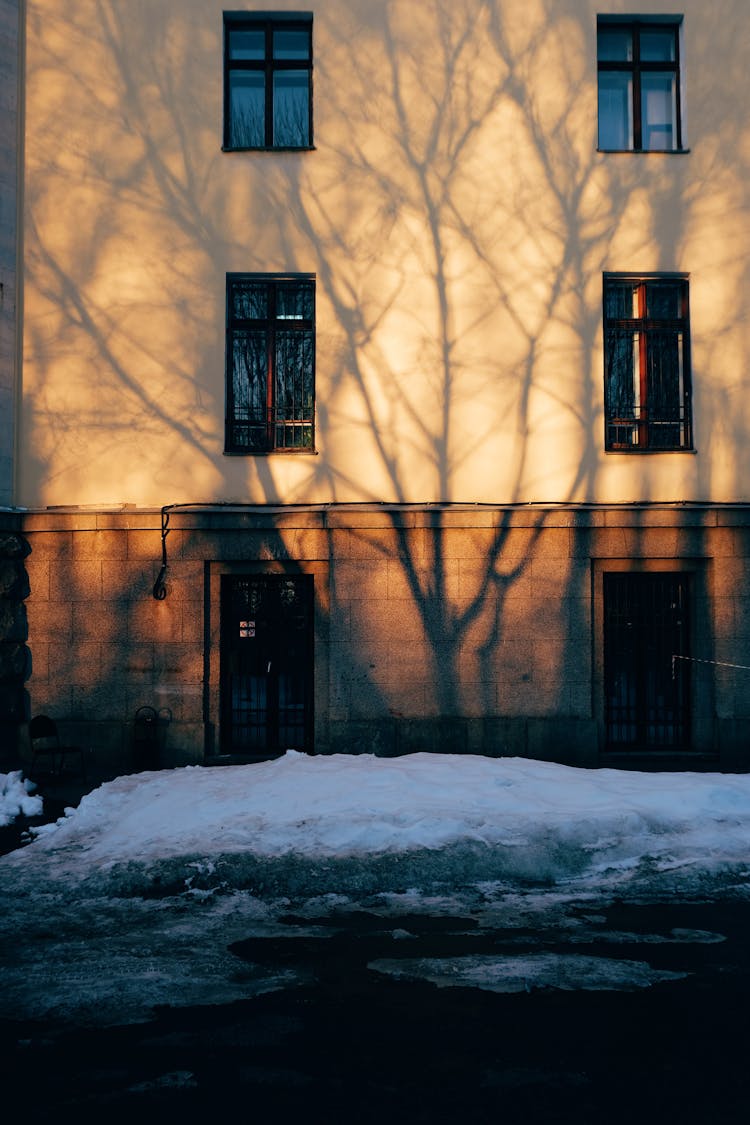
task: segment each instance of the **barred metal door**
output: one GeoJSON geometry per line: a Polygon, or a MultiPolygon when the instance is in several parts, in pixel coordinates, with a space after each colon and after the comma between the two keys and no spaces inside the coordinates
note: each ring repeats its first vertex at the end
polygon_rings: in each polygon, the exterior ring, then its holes
{"type": "Polygon", "coordinates": [[[221,599],[221,712],[222,750],[226,753],[263,756],[281,753],[288,749],[312,751],[313,619],[313,580],[311,576],[258,575],[254,576],[225,576],[222,580],[221,599]]]}
{"type": "Polygon", "coordinates": [[[690,684],[689,661],[673,657],[689,657],[689,575],[682,573],[663,572],[644,574],[612,573],[604,574],[604,664],[606,744],[608,749],[632,750],[688,749],[690,741],[690,684]]]}

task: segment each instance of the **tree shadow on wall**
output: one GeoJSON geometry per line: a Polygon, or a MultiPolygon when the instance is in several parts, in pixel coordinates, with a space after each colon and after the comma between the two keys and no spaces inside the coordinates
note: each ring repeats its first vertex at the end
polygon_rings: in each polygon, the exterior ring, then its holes
{"type": "MultiPolygon", "coordinates": [[[[37,150],[30,154],[28,281],[36,305],[27,325],[29,350],[41,370],[72,356],[71,382],[39,391],[32,410],[48,444],[36,452],[42,482],[51,457],[79,482],[103,469],[84,441],[87,432],[111,435],[107,460],[133,458],[141,477],[171,500],[171,468],[189,466],[196,498],[239,499],[237,466],[221,465],[224,373],[210,367],[221,348],[225,273],[230,269],[316,271],[318,291],[318,456],[291,496],[273,457],[248,460],[244,484],[269,504],[303,502],[308,495],[383,502],[387,536],[348,528],[350,558],[379,560],[386,568],[389,596],[420,623],[412,639],[391,635],[385,669],[371,669],[363,654],[368,607],[332,580],[331,620],[343,609],[354,617],[351,635],[339,635],[340,670],[354,708],[387,714],[421,691],[414,714],[496,716],[519,711],[590,716],[590,659],[580,642],[590,624],[590,566],[560,508],[597,497],[603,426],[599,337],[603,269],[676,268],[688,233],[674,216],[701,203],[685,196],[679,161],[608,160],[596,151],[595,15],[573,0],[367,3],[328,4],[315,18],[316,153],[275,156],[219,153],[218,98],[203,100],[194,75],[218,72],[221,50],[218,15],[209,30],[200,0],[181,4],[178,21],[168,7],[97,0],[95,21],[82,20],[77,5],[63,0],[48,30],[64,24],[68,45],[107,63],[90,72],[57,50],[53,33],[30,62],[29,81],[49,81],[50,95],[37,150]],[[60,182],[70,200],[69,236],[50,235],[60,182]],[[469,530],[458,541],[450,506],[477,504],[469,530]],[[70,111],[77,99],[87,103],[88,138],[70,111]],[[87,198],[111,203],[92,213],[87,198]]],[[[720,147],[743,153],[737,116],[725,115],[720,147]]],[[[723,424],[735,443],[744,419],[722,399],[723,424]]],[[[745,187],[735,190],[734,214],[747,212],[745,187]]]]}
{"type": "MultiPolygon", "coordinates": [[[[410,10],[386,4],[374,14],[361,4],[325,28],[330,50],[317,61],[318,88],[325,90],[316,166],[286,165],[266,180],[269,213],[282,217],[277,234],[291,256],[290,219],[304,232],[316,261],[321,303],[329,306],[340,336],[334,342],[319,338],[319,361],[330,375],[319,413],[325,435],[351,434],[357,461],[322,456],[316,473],[332,496],[347,495],[354,469],[378,484],[370,499],[388,502],[392,535],[382,538],[381,563],[389,568],[389,586],[415,608],[422,626],[411,673],[426,686],[426,715],[495,715],[518,711],[521,696],[550,713],[575,711],[564,677],[572,665],[586,678],[580,659],[581,601],[589,595],[589,577],[571,547],[571,535],[556,507],[594,495],[601,422],[600,374],[589,366],[600,321],[600,265],[606,254],[602,217],[590,212],[597,165],[592,115],[583,107],[592,96],[590,75],[570,58],[570,25],[550,11],[519,26],[508,5],[432,3],[410,10]],[[480,496],[491,508],[464,518],[469,530],[460,536],[446,504],[470,505],[480,496]],[[422,520],[405,507],[422,488],[423,498],[439,501],[422,520]],[[529,495],[542,504],[519,512],[529,495]],[[516,645],[515,668],[507,653],[516,645]]],[[[386,697],[396,688],[406,644],[394,636],[382,688],[386,697]]]]}

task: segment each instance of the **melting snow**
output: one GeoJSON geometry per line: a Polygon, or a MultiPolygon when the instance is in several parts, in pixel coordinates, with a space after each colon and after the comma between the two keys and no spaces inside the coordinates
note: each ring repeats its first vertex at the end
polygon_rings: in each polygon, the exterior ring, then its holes
{"type": "Polygon", "coordinates": [[[32,817],[41,815],[43,808],[43,803],[41,797],[32,795],[36,787],[32,781],[22,778],[22,771],[18,770],[7,774],[0,773],[0,827],[7,826],[20,816],[32,817]]]}
{"type": "Polygon", "coordinates": [[[598,879],[605,875],[684,878],[745,866],[750,859],[750,775],[662,774],[580,769],[529,760],[423,754],[391,759],[352,755],[311,757],[291,751],[279,760],[252,766],[188,768],[120,777],[94,791],[57,823],[43,826],[34,845],[5,858],[6,878],[25,879],[61,878],[92,881],[127,894],[185,883],[195,890],[225,885],[254,886],[266,878],[278,888],[300,889],[305,878],[325,894],[358,877],[366,886],[369,866],[376,875],[372,889],[402,889],[408,869],[417,881],[504,879],[539,883],[598,879]]]}
{"type": "MultiPolygon", "coordinates": [[[[601,923],[595,920],[614,896],[632,901],[729,894],[747,897],[750,886],[750,776],[586,770],[520,759],[421,754],[394,759],[349,755],[311,757],[290,752],[277,761],[241,767],[193,767],[121,777],[93,791],[56,823],[44,826],[30,845],[0,858],[0,939],[5,945],[0,1014],[70,1018],[87,1021],[144,1019],[156,1003],[217,1003],[306,982],[309,969],[241,965],[228,947],[249,937],[286,937],[317,929],[321,915],[373,908],[390,919],[390,943],[370,964],[378,972],[498,990],[546,987],[639,987],[680,976],[634,961],[547,953],[440,959],[418,957],[404,915],[471,919],[471,925],[521,934],[522,928],[540,943],[552,931],[579,950],[601,923]]],[[[9,806],[31,800],[23,811],[39,811],[19,775],[8,775],[9,806]]],[[[722,935],[674,933],[661,941],[720,941],[722,935]]],[[[626,943],[630,935],[612,932],[609,946],[626,943]]]]}

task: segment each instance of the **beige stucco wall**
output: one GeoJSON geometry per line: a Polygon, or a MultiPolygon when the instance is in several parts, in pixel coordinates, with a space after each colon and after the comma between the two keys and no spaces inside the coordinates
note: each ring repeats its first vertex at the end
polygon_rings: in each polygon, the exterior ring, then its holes
{"type": "MultiPolygon", "coordinates": [[[[28,0],[27,47],[23,414],[18,503],[31,507],[224,499],[253,502],[750,500],[750,402],[743,387],[750,348],[747,239],[750,199],[746,0],[668,0],[613,0],[607,12],[683,13],[689,155],[599,154],[596,150],[596,12],[595,0],[316,0],[314,7],[314,153],[222,153],[222,6],[219,0],[28,0]],[[317,456],[230,457],[223,456],[225,279],[227,271],[294,271],[317,274],[317,456]],[[604,455],[600,278],[604,270],[677,270],[690,272],[696,454],[604,455]]],[[[275,9],[299,8],[299,0],[276,0],[275,9]]]]}

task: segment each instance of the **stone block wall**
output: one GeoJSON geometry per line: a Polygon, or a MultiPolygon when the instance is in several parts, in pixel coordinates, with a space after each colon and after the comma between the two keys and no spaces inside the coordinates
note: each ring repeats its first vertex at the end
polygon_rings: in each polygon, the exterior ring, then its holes
{"type": "Polygon", "coordinates": [[[30,653],[26,643],[28,634],[25,600],[29,592],[29,583],[24,561],[30,548],[20,533],[20,518],[8,514],[0,518],[0,773],[18,767],[21,748],[21,730],[27,717],[27,700],[25,686],[30,670],[30,653]]]}
{"type": "Polygon", "coordinates": [[[167,599],[157,602],[151,592],[162,561],[159,512],[39,512],[24,518],[31,592],[28,606],[33,672],[29,685],[33,712],[48,712],[86,746],[103,771],[120,772],[132,761],[133,720],[139,707],[152,706],[169,718],[162,764],[215,761],[222,750],[219,709],[220,580],[225,573],[312,573],[315,585],[315,752],[369,752],[385,755],[432,750],[534,757],[590,766],[602,763],[602,668],[601,575],[607,570],[689,570],[694,576],[693,639],[694,669],[695,750],[716,763],[745,769],[750,728],[750,521],[743,508],[388,508],[376,506],[291,509],[177,509],[169,515],[167,599]]]}
{"type": "Polygon", "coordinates": [[[203,758],[202,699],[202,564],[175,558],[173,565],[174,587],[172,596],[164,602],[153,600],[152,589],[160,561],[160,515],[114,516],[110,513],[51,513],[25,517],[31,553],[28,564],[30,578],[29,623],[33,661],[30,689],[32,713],[47,713],[56,720],[67,737],[84,746],[92,770],[111,776],[128,768],[133,758],[134,720],[138,709],[149,706],[162,713],[166,753],[162,764],[186,764],[203,758]]]}

